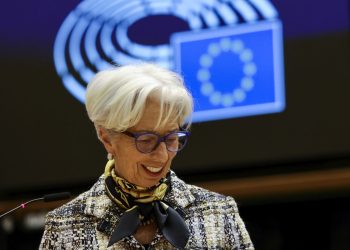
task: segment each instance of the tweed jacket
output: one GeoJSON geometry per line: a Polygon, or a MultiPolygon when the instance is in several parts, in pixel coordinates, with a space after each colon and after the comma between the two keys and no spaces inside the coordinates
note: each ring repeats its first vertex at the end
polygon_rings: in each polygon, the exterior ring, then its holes
{"type": "MultiPolygon", "coordinates": [[[[237,206],[233,198],[221,195],[192,185],[188,185],[177,177],[174,172],[171,172],[171,184],[172,188],[164,198],[165,201],[184,212],[183,215],[190,232],[190,236],[185,249],[236,249],[253,250],[254,248],[244,224],[238,212],[237,206]]],[[[105,192],[104,179],[102,175],[91,189],[68,203],[48,213],[46,220],[45,229],[39,249],[107,249],[107,245],[111,234],[116,226],[123,212],[119,207],[112,202],[105,192]]],[[[146,249],[132,236],[128,236],[108,248],[108,250],[127,249],[146,249]]],[[[175,249],[158,230],[153,241],[149,244],[148,249],[175,249]]]]}

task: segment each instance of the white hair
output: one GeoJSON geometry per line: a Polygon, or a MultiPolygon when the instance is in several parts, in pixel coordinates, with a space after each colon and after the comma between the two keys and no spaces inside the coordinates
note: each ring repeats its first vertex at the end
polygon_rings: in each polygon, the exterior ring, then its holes
{"type": "MultiPolygon", "coordinates": [[[[86,107],[89,118],[94,123],[96,128],[100,127],[120,132],[124,131],[138,123],[143,115],[144,110],[147,101],[157,101],[160,106],[160,114],[156,126],[163,126],[170,122],[176,122],[179,126],[183,126],[186,122],[186,118],[190,120],[193,108],[193,102],[192,97],[184,85],[182,78],[177,74],[173,72],[152,64],[144,64],[122,66],[99,72],[88,85],[86,93],[86,107]]],[[[189,127],[190,122],[187,121],[189,127]]]]}

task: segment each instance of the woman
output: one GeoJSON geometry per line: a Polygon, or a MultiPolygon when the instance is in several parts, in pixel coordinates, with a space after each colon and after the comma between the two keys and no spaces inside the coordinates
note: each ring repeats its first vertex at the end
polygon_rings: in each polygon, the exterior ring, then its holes
{"type": "Polygon", "coordinates": [[[96,76],[88,86],[86,96],[86,106],[89,117],[95,125],[98,137],[107,151],[109,160],[106,165],[104,173],[90,190],[82,194],[72,201],[48,214],[44,234],[40,245],[40,249],[198,249],[254,249],[251,241],[238,212],[235,201],[231,198],[183,183],[170,168],[176,153],[184,148],[189,136],[186,118],[190,117],[192,110],[192,99],[179,76],[172,72],[150,64],[125,66],[100,72],[96,76]]]}

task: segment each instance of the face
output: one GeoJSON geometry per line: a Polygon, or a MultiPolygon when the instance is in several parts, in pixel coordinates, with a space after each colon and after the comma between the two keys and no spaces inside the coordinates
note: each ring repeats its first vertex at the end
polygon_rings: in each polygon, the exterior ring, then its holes
{"type": "MultiPolygon", "coordinates": [[[[115,160],[115,172],[121,177],[132,183],[142,187],[150,187],[155,185],[159,182],[161,178],[165,177],[169,170],[173,159],[177,153],[168,151],[164,142],[161,142],[157,148],[150,153],[146,154],[139,152],[136,148],[134,138],[128,136],[120,133],[112,136],[101,129],[100,136],[107,151],[113,155],[115,160]]],[[[155,102],[148,102],[143,116],[137,125],[127,130],[132,133],[145,132],[154,132],[160,135],[165,135],[179,128],[178,124],[174,123],[155,129],[156,123],[159,116],[159,105],[155,102]]]]}

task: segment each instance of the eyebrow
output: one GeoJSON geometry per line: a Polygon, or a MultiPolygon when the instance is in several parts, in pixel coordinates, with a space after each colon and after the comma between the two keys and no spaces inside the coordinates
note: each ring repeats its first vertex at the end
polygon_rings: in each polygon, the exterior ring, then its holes
{"type": "MultiPolygon", "coordinates": [[[[138,130],[136,131],[131,131],[131,132],[136,134],[145,133],[150,133],[159,134],[159,135],[161,134],[154,130],[138,130]]],[[[173,132],[180,131],[180,128],[174,128],[176,129],[172,129],[165,131],[165,135],[166,134],[173,132]]]]}

